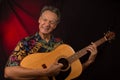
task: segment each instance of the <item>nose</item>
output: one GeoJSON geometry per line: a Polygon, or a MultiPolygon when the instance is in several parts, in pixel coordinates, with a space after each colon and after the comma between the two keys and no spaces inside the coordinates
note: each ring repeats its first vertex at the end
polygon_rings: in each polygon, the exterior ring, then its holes
{"type": "Polygon", "coordinates": [[[46,26],[50,26],[50,25],[49,21],[47,21],[43,23],[45,27],[46,26]]]}
{"type": "Polygon", "coordinates": [[[48,21],[46,21],[45,24],[46,26],[50,26],[50,22],[48,21]]]}

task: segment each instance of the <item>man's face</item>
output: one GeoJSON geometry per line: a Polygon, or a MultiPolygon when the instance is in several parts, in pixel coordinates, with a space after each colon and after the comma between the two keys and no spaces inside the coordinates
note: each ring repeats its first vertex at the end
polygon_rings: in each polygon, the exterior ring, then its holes
{"type": "Polygon", "coordinates": [[[41,16],[40,17],[38,23],[39,21],[39,29],[40,33],[44,34],[48,34],[52,32],[56,27],[57,26],[57,22],[58,18],[56,14],[48,10],[44,12],[43,12],[41,16]]]}

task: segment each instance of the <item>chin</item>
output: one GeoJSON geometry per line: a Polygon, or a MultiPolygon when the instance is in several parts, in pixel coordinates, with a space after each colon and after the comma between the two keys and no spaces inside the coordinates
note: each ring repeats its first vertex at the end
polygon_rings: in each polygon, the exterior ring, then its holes
{"type": "Polygon", "coordinates": [[[42,34],[51,34],[49,32],[45,32],[42,34]]]}

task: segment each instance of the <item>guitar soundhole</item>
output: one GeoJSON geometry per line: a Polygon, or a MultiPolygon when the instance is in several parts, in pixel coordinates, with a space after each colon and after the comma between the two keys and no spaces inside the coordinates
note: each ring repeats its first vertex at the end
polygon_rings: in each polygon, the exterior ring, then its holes
{"type": "Polygon", "coordinates": [[[68,60],[64,58],[62,58],[58,60],[58,63],[62,63],[63,65],[62,70],[64,70],[68,68],[69,64],[68,60]]]}

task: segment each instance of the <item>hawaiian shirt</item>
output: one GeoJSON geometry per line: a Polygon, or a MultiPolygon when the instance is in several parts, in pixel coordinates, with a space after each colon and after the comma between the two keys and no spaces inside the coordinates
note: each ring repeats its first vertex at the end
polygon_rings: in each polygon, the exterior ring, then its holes
{"type": "Polygon", "coordinates": [[[54,38],[56,37],[52,36],[49,42],[44,41],[46,40],[41,39],[41,38],[38,32],[37,33],[31,36],[25,38],[18,42],[18,43],[12,54],[11,54],[7,63],[6,66],[19,66],[22,59],[27,56],[27,55],[32,54],[36,52],[50,52],[51,51],[58,46],[64,42],[59,38],[54,38]]]}

